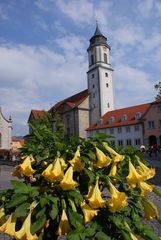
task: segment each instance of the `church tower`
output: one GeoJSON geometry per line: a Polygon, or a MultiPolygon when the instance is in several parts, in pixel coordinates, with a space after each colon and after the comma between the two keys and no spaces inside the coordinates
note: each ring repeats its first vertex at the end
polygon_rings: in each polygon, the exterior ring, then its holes
{"type": "Polygon", "coordinates": [[[111,66],[110,59],[110,47],[107,43],[107,39],[104,35],[103,37],[97,23],[95,32],[93,36],[90,40],[90,44],[88,49],[87,50],[88,53],[89,69],[87,73],[88,85],[88,91],[90,95],[89,100],[90,113],[89,115],[90,125],[98,121],[101,117],[103,115],[108,111],[114,110],[114,86],[112,78],[112,74],[113,70],[111,66]]]}

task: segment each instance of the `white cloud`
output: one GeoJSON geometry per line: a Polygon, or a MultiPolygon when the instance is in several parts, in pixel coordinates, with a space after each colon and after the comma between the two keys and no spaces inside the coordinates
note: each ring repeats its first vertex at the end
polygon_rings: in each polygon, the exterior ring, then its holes
{"type": "Polygon", "coordinates": [[[5,108],[7,115],[13,115],[13,121],[22,126],[26,125],[28,116],[31,109],[48,109],[58,101],[86,88],[86,76],[87,64],[86,59],[80,53],[83,49],[83,45],[79,39],[75,36],[65,40],[70,40],[73,45],[73,49],[68,48],[65,43],[61,42],[61,46],[64,52],[61,54],[43,47],[38,47],[22,45],[1,45],[0,50],[0,84],[1,88],[0,101],[2,109],[5,108]],[[76,45],[82,48],[80,52],[76,51],[76,45]]]}
{"type": "Polygon", "coordinates": [[[7,12],[7,11],[1,4],[0,6],[0,18],[3,20],[8,20],[9,18],[7,12]]]}
{"type": "Polygon", "coordinates": [[[125,106],[135,105],[152,101],[154,100],[154,84],[151,80],[150,76],[145,72],[137,68],[134,68],[127,65],[119,64],[121,65],[116,65],[114,75],[114,79],[117,93],[116,96],[117,107],[119,108],[125,106]]]}
{"type": "Polygon", "coordinates": [[[58,0],[57,3],[58,7],[60,8],[62,12],[72,19],[74,21],[82,23],[87,22],[89,23],[91,20],[93,16],[94,8],[93,4],[88,0],[75,1],[75,0],[66,1],[62,0],[58,0]]]}

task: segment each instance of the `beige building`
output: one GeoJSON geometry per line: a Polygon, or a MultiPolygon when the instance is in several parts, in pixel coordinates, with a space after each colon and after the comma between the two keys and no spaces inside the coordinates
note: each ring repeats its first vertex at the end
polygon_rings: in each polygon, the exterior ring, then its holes
{"type": "Polygon", "coordinates": [[[12,126],[12,122],[10,117],[8,120],[4,117],[2,113],[1,108],[0,109],[0,150],[4,149],[7,150],[11,149],[11,138],[12,126]]]}
{"type": "Polygon", "coordinates": [[[146,113],[145,113],[143,117],[144,127],[144,144],[147,146],[151,146],[156,145],[161,147],[161,98],[151,103],[149,108],[146,113]]]}

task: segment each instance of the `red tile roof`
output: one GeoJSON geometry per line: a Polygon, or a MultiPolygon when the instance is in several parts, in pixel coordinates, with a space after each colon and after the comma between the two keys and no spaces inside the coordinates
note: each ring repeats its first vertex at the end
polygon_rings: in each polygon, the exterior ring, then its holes
{"type": "Polygon", "coordinates": [[[158,99],[151,103],[152,104],[156,104],[161,103],[161,98],[158,99]]]}
{"type": "Polygon", "coordinates": [[[88,90],[83,90],[85,91],[82,91],[59,102],[54,105],[49,111],[52,111],[53,109],[56,110],[60,110],[58,109],[64,105],[67,105],[72,109],[79,106],[89,95],[88,90]]]}
{"type": "Polygon", "coordinates": [[[102,116],[101,120],[100,118],[100,123],[96,123],[87,129],[86,130],[88,131],[98,129],[109,128],[123,126],[137,124],[141,121],[135,118],[135,114],[140,112],[142,117],[146,112],[150,106],[150,103],[139,105],[138,105],[119,109],[108,112],[102,116]],[[126,120],[122,121],[121,122],[121,117],[126,115],[127,116],[126,120]],[[109,120],[112,116],[114,120],[114,121],[110,123],[109,124],[109,120]]]}
{"type": "Polygon", "coordinates": [[[34,119],[39,119],[40,118],[41,119],[44,115],[45,111],[43,110],[31,110],[31,114],[33,115],[34,119]]]}

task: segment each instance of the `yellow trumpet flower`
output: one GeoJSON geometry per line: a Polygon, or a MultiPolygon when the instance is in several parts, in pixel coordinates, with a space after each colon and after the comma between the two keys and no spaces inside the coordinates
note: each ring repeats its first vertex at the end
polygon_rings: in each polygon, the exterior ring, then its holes
{"type": "Polygon", "coordinates": [[[91,189],[91,193],[87,200],[88,200],[90,206],[95,209],[104,207],[105,203],[105,199],[104,201],[101,195],[101,191],[99,189],[98,181],[97,179],[96,184],[92,190],[91,189]]]}
{"type": "Polygon", "coordinates": [[[143,181],[139,182],[138,184],[141,190],[141,196],[145,196],[149,193],[153,191],[154,187],[153,185],[149,185],[149,184],[143,181]]]}
{"type": "Polygon", "coordinates": [[[109,175],[110,176],[115,176],[117,171],[117,163],[114,162],[112,165],[109,175]]]}
{"type": "Polygon", "coordinates": [[[85,223],[90,222],[93,218],[95,216],[98,214],[99,210],[93,209],[87,204],[84,202],[83,201],[80,205],[84,215],[84,221],[85,223]]]}
{"type": "Polygon", "coordinates": [[[93,185],[90,185],[88,189],[88,191],[87,195],[84,195],[84,198],[87,200],[91,197],[94,187],[93,185]]]}
{"type": "Polygon", "coordinates": [[[111,162],[111,158],[110,157],[105,155],[101,150],[96,147],[96,155],[98,160],[96,164],[96,167],[101,168],[108,166],[111,162]]]}
{"type": "Polygon", "coordinates": [[[14,218],[13,214],[11,214],[7,220],[7,221],[4,222],[2,226],[0,226],[0,232],[2,232],[7,233],[5,232],[9,230],[11,231],[9,232],[13,234],[11,235],[12,234],[6,233],[8,234],[12,236],[14,236],[15,230],[15,223],[16,225],[15,221],[12,220],[16,220],[12,218],[14,218]]]}
{"type": "Polygon", "coordinates": [[[5,213],[4,208],[0,208],[0,226],[4,224],[6,221],[5,213]]]}
{"type": "Polygon", "coordinates": [[[126,178],[130,187],[133,188],[135,188],[137,183],[143,180],[142,174],[141,176],[138,172],[137,172],[135,168],[131,162],[130,160],[129,162],[129,173],[127,177],[126,178]]]}
{"type": "Polygon", "coordinates": [[[144,199],[143,201],[144,213],[145,213],[144,218],[146,220],[151,220],[155,218],[159,217],[159,215],[157,207],[148,199],[144,199]]]}
{"type": "Polygon", "coordinates": [[[23,175],[20,171],[21,167],[20,169],[20,165],[17,165],[14,170],[11,174],[11,175],[15,177],[22,178],[23,176],[23,175]]]}
{"type": "Polygon", "coordinates": [[[23,163],[18,165],[19,166],[18,171],[25,176],[28,176],[29,177],[35,173],[35,170],[32,168],[31,163],[32,160],[31,159],[28,155],[24,160],[23,163]]]}
{"type": "Polygon", "coordinates": [[[110,210],[113,214],[114,213],[127,206],[128,205],[127,198],[126,194],[123,192],[119,192],[114,186],[111,182],[109,182],[110,190],[111,198],[112,199],[108,200],[108,203],[110,207],[109,212],[110,210]]]}
{"type": "Polygon", "coordinates": [[[113,162],[119,162],[123,160],[124,160],[125,156],[123,155],[118,154],[115,150],[108,146],[108,143],[104,142],[103,141],[103,145],[105,148],[113,157],[112,156],[113,162]]]}
{"type": "Polygon", "coordinates": [[[46,180],[50,182],[59,181],[63,179],[64,173],[62,170],[61,163],[60,164],[60,160],[58,157],[53,163],[49,164],[49,166],[43,171],[42,175],[46,180]]]}
{"type": "Polygon", "coordinates": [[[60,157],[62,158],[59,158],[60,163],[63,171],[64,170],[67,168],[67,164],[65,162],[64,158],[60,157]]]}
{"type": "Polygon", "coordinates": [[[32,235],[30,231],[31,225],[31,212],[30,212],[24,221],[24,222],[20,230],[15,232],[15,238],[19,240],[25,239],[32,240],[37,240],[38,238],[38,236],[36,234],[32,235]]]}
{"type": "Polygon", "coordinates": [[[137,170],[140,175],[142,175],[143,179],[143,180],[147,180],[153,178],[155,175],[155,169],[153,168],[149,168],[144,164],[140,161],[138,159],[139,167],[138,165],[137,170]]]}
{"type": "Polygon", "coordinates": [[[84,164],[85,163],[81,162],[80,155],[80,146],[78,146],[77,151],[76,151],[73,159],[68,162],[73,166],[74,170],[79,172],[83,170],[84,166],[84,164]]]}
{"type": "Polygon", "coordinates": [[[71,167],[73,166],[69,167],[65,174],[63,179],[60,183],[60,187],[64,190],[69,190],[73,189],[77,186],[77,182],[73,180],[73,167],[71,167]]]}
{"type": "Polygon", "coordinates": [[[68,218],[64,209],[63,210],[62,214],[58,228],[58,231],[57,229],[56,234],[60,236],[65,235],[67,235],[70,231],[71,229],[69,223],[68,218]]]}

